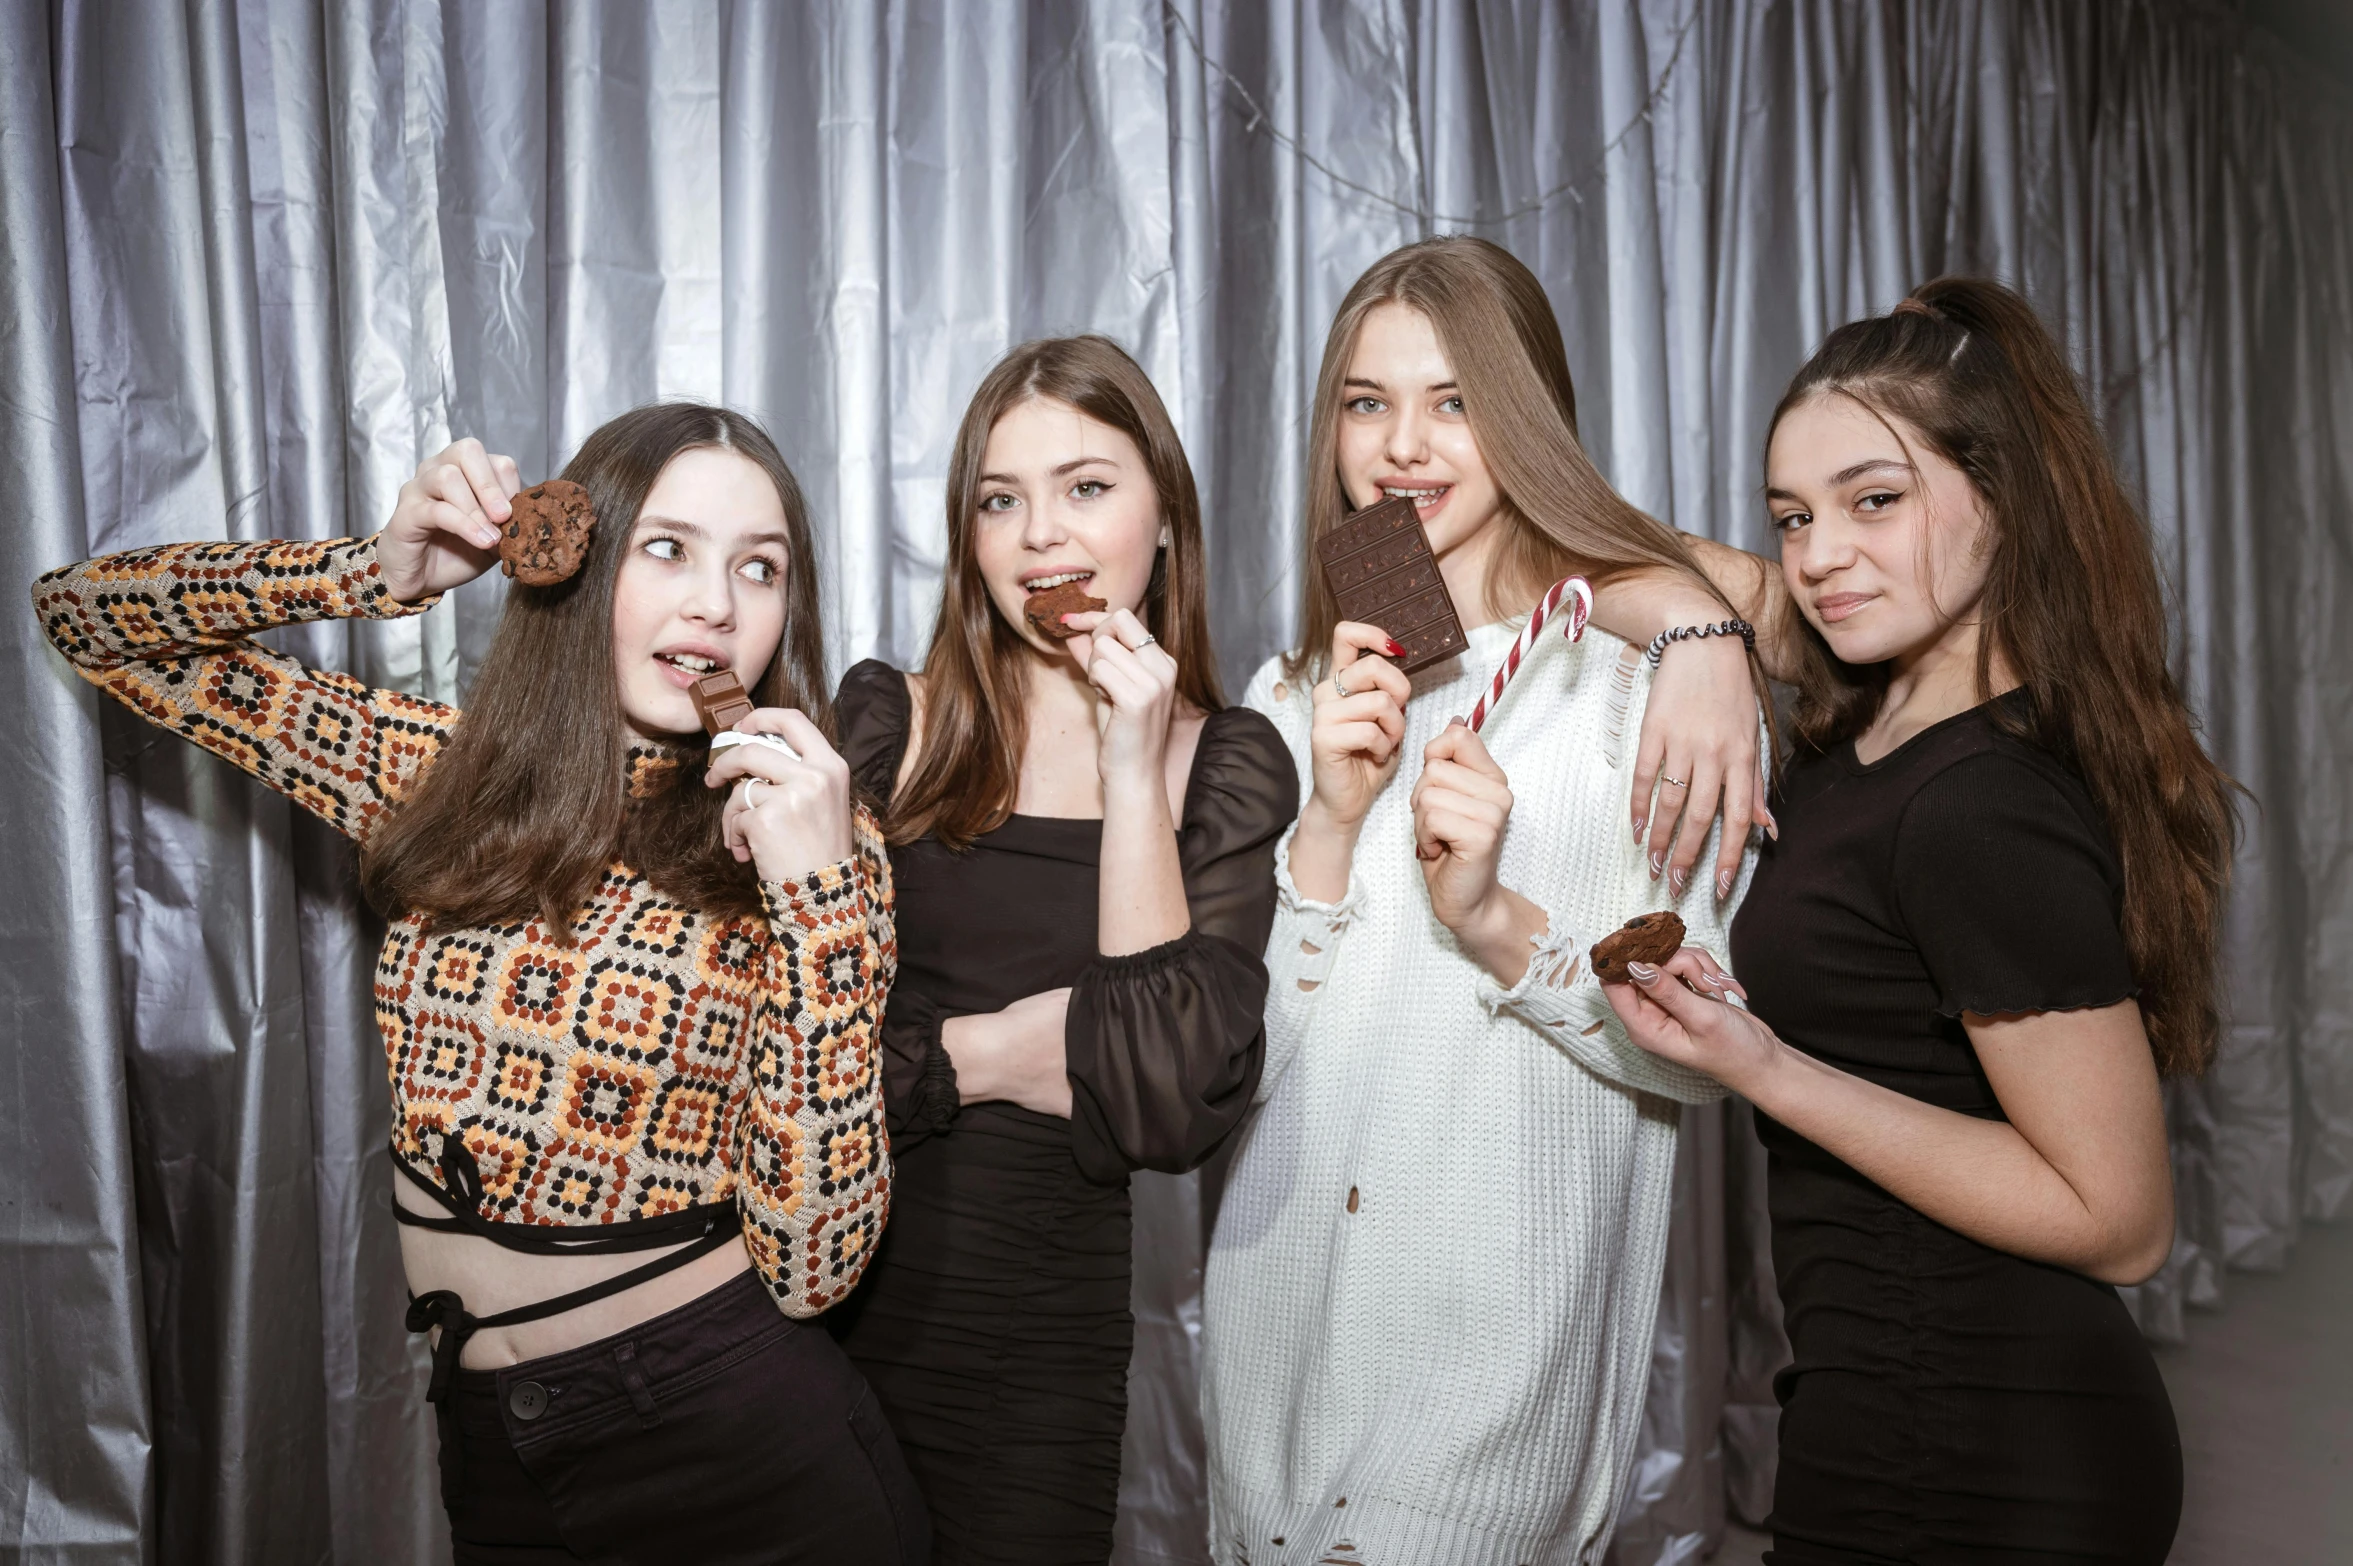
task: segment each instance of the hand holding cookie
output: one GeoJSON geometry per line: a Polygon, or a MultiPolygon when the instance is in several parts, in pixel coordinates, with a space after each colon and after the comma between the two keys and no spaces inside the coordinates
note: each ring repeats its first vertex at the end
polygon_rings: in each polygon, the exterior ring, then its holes
{"type": "Polygon", "coordinates": [[[394,511],[378,539],[378,560],[388,591],[401,603],[415,603],[473,580],[498,562],[502,526],[511,516],[510,498],[520,487],[517,465],[509,456],[488,453],[478,439],[460,439],[422,464],[400,490],[394,511]]]}
{"type": "MultiPolygon", "coordinates": [[[[1593,964],[1605,994],[1634,1043],[1655,1055],[1711,1076],[1741,1092],[1787,1048],[1770,1027],[1747,1011],[1745,991],[1706,951],[1684,946],[1656,963],[1636,950],[1654,951],[1666,927],[1637,920],[1644,928],[1622,929],[1594,947],[1593,964]],[[1604,949],[1621,936],[1629,937],[1605,956],[1604,949]]],[[[1679,931],[1680,920],[1668,914],[1645,916],[1648,921],[1672,919],[1679,931]]]]}
{"type": "Polygon", "coordinates": [[[1162,791],[1167,738],[1176,703],[1177,663],[1130,610],[1072,612],[1067,616],[1068,644],[1086,671],[1088,680],[1104,698],[1098,706],[1099,770],[1107,788],[1120,781],[1145,790],[1162,791]]]}

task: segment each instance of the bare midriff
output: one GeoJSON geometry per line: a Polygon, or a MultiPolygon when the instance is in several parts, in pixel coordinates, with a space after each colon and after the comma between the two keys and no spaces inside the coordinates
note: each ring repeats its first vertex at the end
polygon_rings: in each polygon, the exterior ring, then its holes
{"type": "MultiPolygon", "coordinates": [[[[513,1251],[478,1236],[404,1227],[399,1232],[409,1290],[418,1297],[439,1289],[457,1292],[469,1313],[481,1318],[555,1297],[643,1267],[692,1243],[691,1238],[671,1247],[607,1255],[542,1255],[513,1251]]],[[[465,1344],[459,1364],[466,1369],[494,1370],[593,1343],[684,1305],[753,1267],[740,1239],[679,1268],[614,1295],[541,1320],[479,1329],[465,1344]]],[[[395,1200],[405,1209],[427,1217],[443,1216],[427,1198],[396,1180],[395,1200]]]]}

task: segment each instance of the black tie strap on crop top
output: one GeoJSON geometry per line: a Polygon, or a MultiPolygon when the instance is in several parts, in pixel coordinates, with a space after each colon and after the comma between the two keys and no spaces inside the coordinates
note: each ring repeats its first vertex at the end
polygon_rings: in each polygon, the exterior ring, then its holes
{"type": "Polygon", "coordinates": [[[453,1137],[445,1142],[440,1166],[450,1189],[431,1183],[395,1154],[392,1161],[398,1172],[445,1210],[444,1218],[420,1214],[393,1202],[394,1220],[405,1227],[480,1237],[518,1253],[542,1255],[594,1255],[625,1254],[683,1244],[679,1249],[599,1283],[485,1317],[470,1315],[459,1292],[445,1289],[412,1296],[404,1323],[411,1333],[440,1329],[426,1398],[437,1405],[445,1398],[465,1344],[477,1331],[549,1318],[622,1292],[687,1265],[739,1238],[742,1228],[741,1210],[733,1201],[705,1204],[651,1217],[583,1229],[495,1223],[479,1215],[480,1176],[461,1143],[453,1137]]]}

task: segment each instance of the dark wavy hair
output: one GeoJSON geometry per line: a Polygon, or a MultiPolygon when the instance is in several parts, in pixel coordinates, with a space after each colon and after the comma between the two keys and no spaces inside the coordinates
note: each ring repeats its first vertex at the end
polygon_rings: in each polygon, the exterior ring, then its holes
{"type": "Polygon", "coordinates": [[[1193,474],[1173,423],[1150,379],[1127,353],[1106,337],[1090,335],[1030,341],[1013,349],[990,371],[972,397],[955,440],[946,490],[947,559],[940,607],[924,665],[924,709],[919,760],[891,803],[885,831],[894,844],[930,835],[954,850],[1004,822],[1013,808],[1026,741],[1025,670],[1033,651],[996,608],[978,565],[975,539],[982,471],[989,435],[1004,415],[1033,398],[1061,402],[1129,437],[1144,458],[1170,540],[1157,559],[1138,616],[1178,665],[1177,694],[1202,712],[1218,712],[1225,704],[1209,633],[1200,508],[1193,474]]]}
{"type": "Polygon", "coordinates": [[[717,916],[759,912],[757,873],[725,849],[719,824],[727,793],[701,787],[703,737],[688,737],[686,761],[643,797],[632,797],[624,763],[631,738],[622,711],[612,640],[614,586],[645,498],[674,457],[696,448],[732,451],[758,466],[776,487],[788,525],[784,637],[767,668],[745,684],[761,707],[797,707],[831,734],[813,542],[801,490],[771,439],[755,421],[729,410],[692,402],[665,402],[626,412],[593,432],[561,475],[587,489],[597,518],[587,558],[576,576],[547,588],[510,583],[499,627],[456,728],[408,797],[362,845],[363,893],[386,916],[421,914],[446,928],[517,923],[537,915],[559,940],[609,864],[622,859],[664,895],[717,916]]]}
{"type": "MultiPolygon", "coordinates": [[[[1997,721],[2078,768],[2117,845],[2124,872],[2123,926],[2154,1056],[2165,1074],[2201,1072],[2212,1060],[2219,1027],[2216,982],[2218,928],[2236,830],[2235,784],[2208,756],[2166,659],[2168,625],[2158,567],[2145,523],[2120,482],[2091,412],[2057,345],[2025,299],[1992,281],[1951,276],[1923,285],[1887,315],[1839,327],[1795,377],[1775,411],[1766,439],[1791,410],[1818,397],[1847,397],[1962,470],[1974,486],[1991,532],[1976,680],[1981,701],[1992,697],[1991,666],[1997,651],[2033,698],[2023,715],[1996,708],[1997,721]]],[[[1800,743],[1819,750],[1852,738],[1871,723],[1886,693],[1887,667],[1843,665],[1812,626],[1800,618],[1795,729],[1800,743]]]]}

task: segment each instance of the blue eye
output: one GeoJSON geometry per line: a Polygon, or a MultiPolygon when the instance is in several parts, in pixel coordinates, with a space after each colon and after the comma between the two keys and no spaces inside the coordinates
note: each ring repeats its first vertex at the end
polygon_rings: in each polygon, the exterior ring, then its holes
{"type": "Polygon", "coordinates": [[[1368,416],[1376,415],[1386,410],[1386,406],[1380,399],[1370,396],[1359,396],[1348,401],[1343,405],[1345,410],[1352,413],[1368,416]]]}
{"type": "Polygon", "coordinates": [[[1440,405],[1441,411],[1459,416],[1464,414],[1465,410],[1462,398],[1458,395],[1445,399],[1440,405]]]}

